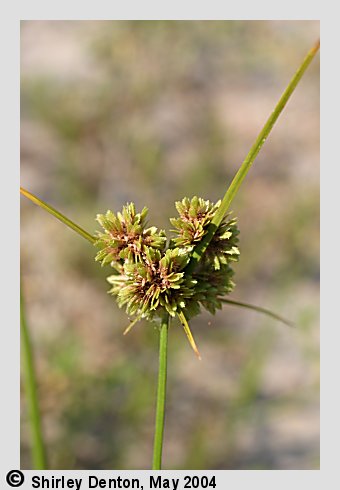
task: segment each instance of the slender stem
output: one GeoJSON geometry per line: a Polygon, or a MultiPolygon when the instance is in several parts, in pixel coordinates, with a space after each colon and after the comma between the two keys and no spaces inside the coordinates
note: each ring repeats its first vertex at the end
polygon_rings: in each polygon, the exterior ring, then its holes
{"type": "Polygon", "coordinates": [[[21,288],[20,295],[20,307],[21,329],[22,353],[24,372],[25,387],[29,412],[29,418],[32,436],[32,460],[34,469],[47,469],[47,461],[43,438],[40,413],[38,399],[36,377],[33,350],[25,313],[25,308],[22,290],[21,288]]]}
{"type": "Polygon", "coordinates": [[[167,351],[168,339],[169,315],[165,315],[161,324],[160,335],[159,364],[159,366],[157,396],[156,412],[155,431],[154,439],[153,462],[152,470],[160,470],[162,465],[162,459],[163,437],[164,430],[165,410],[166,392],[167,370],[167,351]]]}
{"type": "Polygon", "coordinates": [[[291,327],[292,327],[296,326],[292,322],[286,319],[272,311],[265,308],[254,305],[247,303],[242,302],[224,298],[219,298],[219,300],[223,303],[245,308],[253,310],[262,313],[275,319],[291,327]]]}
{"type": "Polygon", "coordinates": [[[223,198],[223,199],[208,228],[206,234],[200,243],[194,250],[190,261],[186,269],[187,272],[192,272],[205,251],[223,219],[241,184],[270,133],[274,125],[309,65],[318,51],[320,46],[319,40],[307,54],[282,95],[274,110],[269,117],[258,136],[241,166],[235,175],[223,198]]]}
{"type": "Polygon", "coordinates": [[[23,195],[29,199],[34,203],[42,208],[54,216],[58,219],[76,232],[81,236],[93,244],[96,240],[95,237],[90,234],[85,230],[75,223],[69,219],[50,205],[40,199],[36,196],[20,186],[20,191],[22,195],[23,195]]]}

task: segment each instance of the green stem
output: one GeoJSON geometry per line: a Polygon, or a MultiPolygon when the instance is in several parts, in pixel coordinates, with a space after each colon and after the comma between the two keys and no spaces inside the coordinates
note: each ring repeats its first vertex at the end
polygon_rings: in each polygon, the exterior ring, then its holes
{"type": "Polygon", "coordinates": [[[222,221],[241,184],[270,133],[274,125],[287,103],[303,75],[321,46],[319,40],[312,49],[307,54],[282,95],[274,110],[269,117],[258,136],[241,166],[235,175],[223,198],[223,199],[208,228],[206,234],[194,250],[190,261],[186,269],[189,273],[193,271],[197,263],[201,258],[222,221]]]}
{"type": "Polygon", "coordinates": [[[96,238],[90,234],[85,230],[58,211],[50,205],[40,199],[36,196],[20,186],[20,191],[22,195],[23,195],[29,199],[34,203],[51,214],[76,232],[81,236],[93,244],[96,240],[96,238]]]}
{"type": "Polygon", "coordinates": [[[22,354],[24,370],[25,388],[27,398],[29,414],[29,418],[32,436],[32,460],[34,469],[47,469],[46,453],[44,447],[40,414],[38,401],[36,377],[34,365],[34,358],[30,336],[25,313],[23,294],[21,288],[20,295],[20,308],[21,328],[22,354]]]}
{"type": "Polygon", "coordinates": [[[292,327],[296,326],[292,322],[284,318],[272,311],[265,308],[254,305],[247,303],[242,302],[224,298],[219,298],[219,300],[223,303],[245,308],[253,310],[262,313],[275,319],[291,327],[292,327]]]}
{"type": "Polygon", "coordinates": [[[162,460],[163,437],[164,429],[165,410],[166,392],[167,370],[167,351],[168,339],[169,315],[165,315],[161,324],[160,335],[159,366],[157,395],[156,414],[153,457],[153,463],[152,470],[161,470],[162,460]]]}

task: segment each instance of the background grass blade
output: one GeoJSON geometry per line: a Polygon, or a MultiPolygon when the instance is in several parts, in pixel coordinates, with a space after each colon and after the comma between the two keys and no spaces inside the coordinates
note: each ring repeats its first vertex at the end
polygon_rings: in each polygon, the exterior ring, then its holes
{"type": "Polygon", "coordinates": [[[47,461],[43,438],[37,390],[36,376],[34,364],[34,356],[27,322],[25,312],[25,308],[22,289],[21,286],[20,295],[20,309],[21,331],[21,337],[22,347],[21,351],[22,355],[24,376],[25,386],[25,390],[27,399],[29,415],[29,422],[31,427],[32,441],[32,463],[34,469],[47,469],[47,461]]]}
{"type": "Polygon", "coordinates": [[[236,195],[242,182],[250,169],[255,159],[270,133],[274,125],[309,65],[318,51],[320,46],[319,40],[307,54],[282,95],[274,110],[269,117],[258,136],[256,140],[239,169],[235,175],[231,183],[224,196],[220,206],[213,218],[209,226],[206,234],[194,250],[190,261],[186,270],[191,273],[202,256],[223,219],[232,201],[236,195]]]}
{"type": "Polygon", "coordinates": [[[29,199],[34,203],[51,214],[88,241],[94,243],[96,239],[90,234],[85,230],[58,211],[50,205],[40,199],[36,196],[20,186],[20,193],[29,199]]]}

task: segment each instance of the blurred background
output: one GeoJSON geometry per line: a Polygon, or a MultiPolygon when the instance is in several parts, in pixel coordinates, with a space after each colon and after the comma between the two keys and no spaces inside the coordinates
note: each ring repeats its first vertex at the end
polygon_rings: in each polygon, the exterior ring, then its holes
{"type": "MultiPolygon", "coordinates": [[[[138,210],[147,205],[150,225],[170,229],[169,217],[176,215],[174,201],[193,194],[212,200],[220,199],[295,70],[320,33],[318,21],[21,21],[21,184],[92,233],[98,228],[94,216],[109,209],[118,212],[127,201],[135,201],[138,210]]],[[[198,363],[179,324],[173,323],[170,334],[168,392],[163,469],[319,469],[319,57],[315,58],[250,171],[231,207],[239,219],[241,259],[235,267],[236,288],[231,298],[271,308],[297,323],[294,330],[259,314],[227,305],[215,316],[205,313],[190,322],[203,359],[198,363]]],[[[35,349],[41,408],[50,469],[148,469],[151,465],[158,356],[158,332],[146,322],[138,324],[128,336],[121,335],[129,320],[107,293],[110,270],[94,263],[95,248],[28,200],[21,198],[21,268],[28,320],[35,349]]],[[[30,438],[25,395],[22,391],[21,467],[31,468],[30,438]]]]}

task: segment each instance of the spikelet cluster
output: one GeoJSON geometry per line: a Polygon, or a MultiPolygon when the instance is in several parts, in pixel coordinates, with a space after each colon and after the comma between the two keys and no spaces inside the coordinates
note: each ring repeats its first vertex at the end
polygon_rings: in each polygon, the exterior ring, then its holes
{"type": "Polygon", "coordinates": [[[144,318],[153,319],[163,316],[165,312],[172,316],[185,312],[185,317],[189,318],[199,313],[202,307],[213,313],[221,306],[221,298],[231,292],[234,286],[232,279],[233,273],[231,263],[239,259],[237,220],[227,215],[219,226],[202,259],[190,274],[186,271],[193,249],[203,238],[221,202],[214,203],[195,196],[191,199],[187,198],[175,203],[179,216],[170,219],[175,236],[170,239],[167,247],[167,238],[164,230],[147,226],[147,207],[137,214],[134,203],[128,203],[117,215],[111,211],[97,215],[97,220],[104,230],[97,233],[96,247],[99,249],[95,259],[103,265],[110,264],[113,272],[107,279],[111,286],[110,293],[116,297],[119,306],[126,309],[127,314],[138,319],[144,318]]]}
{"type": "Polygon", "coordinates": [[[98,232],[95,245],[100,249],[96,256],[96,260],[99,261],[104,265],[109,263],[115,268],[122,271],[125,262],[135,262],[136,260],[143,261],[143,255],[148,248],[163,251],[166,244],[166,238],[164,230],[158,231],[156,227],[146,227],[146,218],[148,210],[145,206],[140,213],[136,213],[135,206],[132,202],[123,207],[122,213],[118,212],[116,216],[112,211],[108,210],[105,215],[101,214],[97,214],[97,220],[104,230],[104,232],[98,232]]]}

